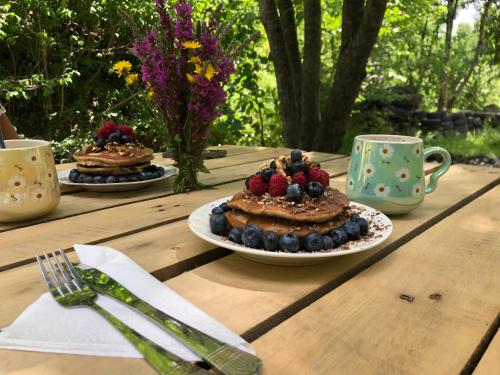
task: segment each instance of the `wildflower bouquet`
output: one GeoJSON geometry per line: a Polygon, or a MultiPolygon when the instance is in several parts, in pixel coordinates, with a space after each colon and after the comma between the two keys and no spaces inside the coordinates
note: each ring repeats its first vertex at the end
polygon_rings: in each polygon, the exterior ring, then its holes
{"type": "Polygon", "coordinates": [[[150,30],[147,34],[134,42],[132,52],[141,62],[142,79],[164,121],[179,173],[174,184],[174,190],[178,192],[199,189],[201,186],[197,178],[197,171],[208,172],[203,164],[202,153],[208,138],[210,125],[220,115],[219,108],[226,101],[226,94],[223,87],[234,70],[233,63],[221,48],[217,38],[218,26],[214,16],[208,23],[200,22],[194,30],[191,5],[185,0],[178,0],[171,9],[163,0],[155,0],[156,8],[159,14],[159,28],[150,30]]]}

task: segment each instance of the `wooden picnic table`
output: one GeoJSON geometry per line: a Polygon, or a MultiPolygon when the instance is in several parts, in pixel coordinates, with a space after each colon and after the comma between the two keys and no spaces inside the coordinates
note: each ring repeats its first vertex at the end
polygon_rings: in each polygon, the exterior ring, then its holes
{"type": "MultiPolygon", "coordinates": [[[[51,249],[70,249],[74,243],[107,245],[123,252],[162,282],[252,343],[263,363],[263,374],[457,374],[461,373],[500,374],[500,238],[500,169],[455,164],[440,180],[437,190],[426,197],[421,207],[407,215],[391,217],[395,230],[385,243],[369,251],[335,258],[328,263],[304,267],[282,267],[256,263],[199,239],[187,227],[187,217],[196,208],[210,201],[240,191],[245,178],[256,171],[261,163],[290,150],[259,147],[221,146],[229,152],[225,158],[209,160],[205,163],[212,173],[201,175],[201,180],[213,188],[174,196],[170,184],[162,183],[141,192],[99,193],[76,190],[64,192],[59,207],[50,215],[30,223],[0,224],[0,328],[8,325],[45,290],[34,257],[39,252],[51,249]]],[[[155,374],[144,360],[53,354],[6,350],[0,350],[0,374],[155,374]]],[[[333,186],[343,191],[349,157],[322,153],[311,154],[331,174],[333,186]]],[[[426,165],[427,172],[434,166],[426,165]]]]}

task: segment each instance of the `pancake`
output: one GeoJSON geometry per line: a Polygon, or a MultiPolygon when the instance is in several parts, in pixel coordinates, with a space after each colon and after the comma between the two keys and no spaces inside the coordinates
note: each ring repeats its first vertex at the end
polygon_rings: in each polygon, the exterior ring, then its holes
{"type": "Polygon", "coordinates": [[[326,187],[323,195],[319,198],[313,198],[304,193],[303,203],[298,204],[287,200],[286,196],[273,197],[266,193],[261,196],[255,196],[246,189],[234,196],[228,203],[231,208],[240,210],[253,215],[280,218],[293,221],[321,223],[332,219],[346,210],[349,206],[349,198],[336,189],[330,187],[326,187]]]}
{"type": "Polygon", "coordinates": [[[113,142],[107,144],[103,150],[92,145],[85,146],[83,150],[77,152],[73,155],[78,164],[86,166],[101,166],[105,167],[116,166],[129,166],[149,162],[154,158],[152,150],[140,144],[131,143],[129,144],[120,144],[113,142]]]}
{"type": "Polygon", "coordinates": [[[145,163],[142,163],[133,165],[119,166],[101,166],[85,165],[77,163],[76,167],[78,171],[82,173],[93,174],[121,175],[126,174],[136,174],[141,172],[151,165],[150,161],[145,163]]]}
{"type": "Polygon", "coordinates": [[[331,220],[325,221],[320,223],[292,221],[274,217],[266,216],[257,216],[238,210],[230,210],[225,213],[226,218],[231,226],[242,229],[249,224],[253,224],[259,226],[262,230],[275,232],[278,236],[282,236],[286,234],[293,234],[300,238],[307,236],[310,232],[316,232],[321,234],[325,234],[334,229],[346,223],[349,219],[349,214],[346,212],[341,213],[331,220]]]}

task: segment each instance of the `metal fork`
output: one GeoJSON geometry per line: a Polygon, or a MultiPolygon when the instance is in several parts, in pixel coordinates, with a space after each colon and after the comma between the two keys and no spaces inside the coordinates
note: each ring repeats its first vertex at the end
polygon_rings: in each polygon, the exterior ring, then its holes
{"type": "Polygon", "coordinates": [[[154,368],[161,374],[178,375],[194,374],[201,375],[207,375],[212,373],[192,363],[185,361],[174,354],[169,352],[126,325],[110,313],[95,303],[97,295],[79,276],[71,263],[63,251],[59,250],[63,263],[62,265],[55,252],[51,252],[52,257],[56,264],[53,264],[49,256],[45,253],[36,257],[38,263],[47,287],[57,302],[63,306],[68,307],[89,307],[96,311],[113,325],[117,329],[143,354],[145,358],[150,364],[154,368]],[[49,271],[45,268],[44,261],[48,264],[49,271]]]}

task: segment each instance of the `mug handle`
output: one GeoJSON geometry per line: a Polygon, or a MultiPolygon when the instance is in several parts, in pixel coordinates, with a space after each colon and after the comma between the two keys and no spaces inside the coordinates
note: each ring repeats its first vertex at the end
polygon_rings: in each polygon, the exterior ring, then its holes
{"type": "Polygon", "coordinates": [[[423,150],[424,162],[431,154],[437,154],[442,155],[443,161],[440,167],[435,171],[431,174],[429,182],[427,186],[425,186],[425,194],[433,192],[437,186],[438,179],[447,172],[451,165],[451,157],[448,151],[441,147],[430,147],[423,150]]]}

